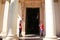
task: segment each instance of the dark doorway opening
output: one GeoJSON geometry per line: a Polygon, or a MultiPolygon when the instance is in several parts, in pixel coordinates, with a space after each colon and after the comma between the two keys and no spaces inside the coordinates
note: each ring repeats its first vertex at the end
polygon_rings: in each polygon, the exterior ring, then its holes
{"type": "Polygon", "coordinates": [[[39,35],[39,28],[40,30],[39,25],[40,14],[39,11],[40,11],[39,8],[26,8],[26,34],[32,34],[39,35]]]}

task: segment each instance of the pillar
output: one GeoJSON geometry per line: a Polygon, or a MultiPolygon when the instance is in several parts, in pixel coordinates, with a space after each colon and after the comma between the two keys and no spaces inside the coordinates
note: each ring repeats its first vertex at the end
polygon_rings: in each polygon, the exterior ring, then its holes
{"type": "Polygon", "coordinates": [[[26,34],[24,33],[26,33],[25,29],[25,25],[26,17],[25,19],[26,15],[26,11],[25,4],[24,5],[25,0],[23,0],[22,2],[21,0],[22,6],[21,10],[22,8],[22,35],[24,38],[26,34]]]}
{"type": "Polygon", "coordinates": [[[54,4],[53,0],[45,0],[45,18],[46,30],[46,35],[44,39],[42,40],[57,40],[56,33],[56,27],[53,25],[55,24],[54,21],[54,8],[53,4],[54,6],[53,2],[54,4]]]}
{"type": "Polygon", "coordinates": [[[9,8],[9,4],[8,0],[6,0],[5,5],[4,11],[3,22],[2,32],[1,32],[0,36],[6,36],[7,34],[7,28],[8,16],[9,8]]]}
{"type": "Polygon", "coordinates": [[[20,16],[19,15],[18,13],[17,24],[17,35],[19,38],[19,26],[20,20],[22,20],[20,16]]]}
{"type": "Polygon", "coordinates": [[[21,7],[22,9],[21,5],[22,7],[21,3],[21,1],[18,5],[18,11],[19,15],[18,13],[17,24],[17,35],[19,38],[19,25],[21,19],[22,21],[22,11],[21,7]]]}
{"type": "Polygon", "coordinates": [[[7,37],[2,40],[18,40],[17,33],[17,23],[18,11],[18,0],[11,0],[10,5],[9,13],[8,18],[8,33],[7,37]]]}

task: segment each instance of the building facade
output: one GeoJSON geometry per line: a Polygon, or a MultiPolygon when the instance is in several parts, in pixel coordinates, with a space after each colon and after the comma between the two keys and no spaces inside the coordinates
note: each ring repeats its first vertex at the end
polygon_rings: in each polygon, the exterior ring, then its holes
{"type": "MultiPolygon", "coordinates": [[[[46,35],[45,38],[43,40],[57,40],[57,36],[55,36],[60,34],[60,31],[59,30],[60,30],[60,21],[59,21],[60,20],[59,16],[60,16],[59,12],[60,13],[59,9],[60,10],[60,0],[0,0],[0,36],[2,36],[3,37],[3,40],[10,40],[11,37],[13,37],[13,38],[16,37],[16,40],[18,40],[17,36],[19,35],[19,25],[18,24],[19,24],[19,21],[20,20],[18,16],[18,14],[23,19],[23,23],[22,23],[22,35],[25,36],[26,34],[28,34],[28,31],[27,30],[30,28],[28,26],[27,24],[28,24],[28,22],[30,23],[29,26],[32,25],[33,26],[32,24],[34,24],[36,26],[33,22],[34,21],[34,18],[33,21],[31,21],[32,20],[33,16],[36,18],[37,17],[38,20],[38,24],[37,25],[39,25],[40,23],[43,23],[45,25],[45,31],[44,31],[44,35],[46,35]],[[31,15],[31,19],[29,18],[30,16],[29,15],[31,15]],[[29,22],[29,19],[30,19],[31,23],[29,22]],[[35,13],[34,15],[33,13],[35,13]],[[34,11],[34,12],[31,12],[34,11]],[[33,10],[31,11],[31,10],[33,10]],[[28,13],[30,13],[28,14],[28,13]],[[36,11],[36,12],[35,11],[36,11]],[[33,14],[33,15],[32,15],[33,14]],[[36,17],[35,16],[36,16],[36,17]],[[31,23],[32,23],[32,24],[31,23]]],[[[36,28],[39,29],[39,26],[36,28]]],[[[40,30],[38,30],[36,32],[40,30]]],[[[38,32],[38,34],[40,33],[38,32]]],[[[30,32],[32,32],[30,31],[30,32]]],[[[36,22],[35,22],[36,23],[36,22]]],[[[32,27],[31,27],[32,28],[32,27]]],[[[34,28],[34,27],[33,27],[34,28]]],[[[33,31],[34,32],[34,31],[33,31]]],[[[13,40],[14,40],[14,39],[13,40]]]]}

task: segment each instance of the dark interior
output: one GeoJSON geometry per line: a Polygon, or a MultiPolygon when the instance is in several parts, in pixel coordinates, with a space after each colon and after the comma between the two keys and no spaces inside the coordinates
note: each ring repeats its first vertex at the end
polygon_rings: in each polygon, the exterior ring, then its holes
{"type": "Polygon", "coordinates": [[[39,21],[40,17],[39,10],[40,12],[39,8],[26,8],[26,34],[35,34],[39,35],[39,21]]]}

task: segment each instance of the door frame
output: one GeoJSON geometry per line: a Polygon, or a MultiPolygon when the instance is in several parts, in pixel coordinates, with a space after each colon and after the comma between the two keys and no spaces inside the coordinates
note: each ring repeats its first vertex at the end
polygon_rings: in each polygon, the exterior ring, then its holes
{"type": "Polygon", "coordinates": [[[41,24],[41,21],[45,21],[43,19],[45,18],[41,19],[42,18],[41,14],[44,14],[44,8],[42,4],[41,6],[41,3],[37,1],[38,2],[34,4],[39,4],[37,5],[26,5],[28,4],[32,4],[28,2],[29,3],[22,4],[22,15],[23,21],[22,26],[23,24],[22,29],[22,34],[24,37],[26,33],[25,32],[25,25],[26,21],[25,23],[26,19],[26,8],[39,8],[40,10],[39,14],[40,12],[40,20],[39,20],[41,24]]]}

